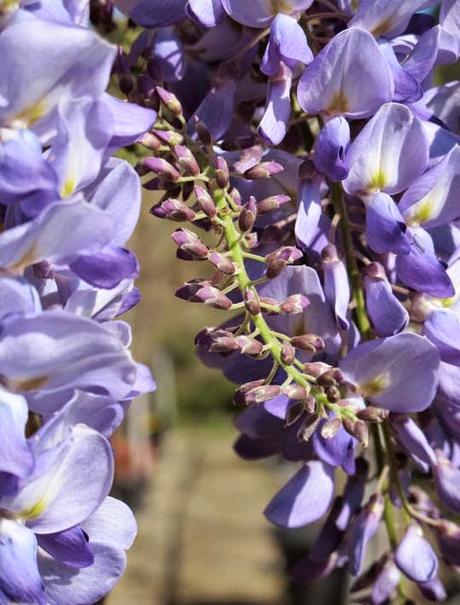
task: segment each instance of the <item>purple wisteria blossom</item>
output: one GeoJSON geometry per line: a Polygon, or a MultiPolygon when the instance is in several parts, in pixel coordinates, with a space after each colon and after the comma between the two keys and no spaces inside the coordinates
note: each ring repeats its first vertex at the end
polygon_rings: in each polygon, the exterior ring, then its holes
{"type": "Polygon", "coordinates": [[[138,259],[126,246],[140,215],[139,174],[147,190],[161,192],[151,214],[180,224],[172,236],[179,259],[207,266],[206,277],[192,278],[175,292],[179,298],[230,313],[219,326],[202,329],[195,342],[199,358],[237,384],[236,453],[248,461],[274,456],[291,470],[291,477],[266,506],[265,517],[277,526],[292,529],[325,519],[312,548],[292,567],[293,577],[302,582],[325,577],[343,566],[356,578],[350,589],[358,602],[381,605],[403,594],[406,603],[447,598],[441,561],[453,567],[460,563],[460,530],[453,515],[460,511],[460,212],[457,201],[460,172],[459,83],[439,67],[457,63],[460,51],[459,3],[453,0],[368,1],[326,0],[129,0],[82,2],[44,0],[12,3],[0,11],[0,191],[3,227],[0,243],[0,603],[79,605],[95,602],[110,590],[125,567],[125,553],[136,532],[130,510],[109,496],[114,462],[107,437],[118,427],[132,398],[155,388],[149,370],[130,357],[131,328],[118,317],[138,302],[138,259]],[[388,539],[381,539],[377,562],[370,559],[370,545],[384,525],[388,539]],[[112,155],[126,145],[137,160],[136,168],[112,155]],[[112,32],[121,25],[118,49],[95,32],[112,32]]]}
{"type": "Polygon", "coordinates": [[[155,124],[156,110],[117,99],[106,92],[118,50],[90,27],[87,3],[43,1],[34,4],[23,2],[1,13],[0,46],[2,56],[0,94],[0,188],[2,223],[0,247],[0,342],[2,360],[0,374],[0,602],[5,604],[54,605],[94,603],[110,592],[126,566],[125,552],[134,540],[137,525],[127,505],[110,497],[115,462],[108,438],[120,424],[132,398],[155,388],[149,369],[132,360],[130,327],[117,317],[138,302],[139,294],[132,281],[138,275],[138,262],[126,247],[140,214],[140,177],[127,162],[110,156],[121,147],[133,144],[155,124]]]}

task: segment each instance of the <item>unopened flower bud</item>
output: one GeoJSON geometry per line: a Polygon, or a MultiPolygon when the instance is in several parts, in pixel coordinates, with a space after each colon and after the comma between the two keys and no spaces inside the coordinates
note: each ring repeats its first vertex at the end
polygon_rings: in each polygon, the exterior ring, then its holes
{"type": "Polygon", "coordinates": [[[187,282],[178,288],[175,293],[175,296],[183,300],[192,301],[196,293],[203,287],[210,284],[205,280],[192,280],[187,282]]]}
{"type": "Polygon", "coordinates": [[[150,213],[159,218],[167,219],[180,222],[185,221],[194,221],[196,213],[183,202],[177,199],[169,198],[151,208],[150,213]]]}
{"type": "Polygon", "coordinates": [[[341,371],[337,372],[337,368],[330,368],[317,377],[317,385],[327,387],[335,386],[342,381],[338,379],[341,378],[341,371]]]}
{"type": "Polygon", "coordinates": [[[293,246],[282,246],[282,247],[267,255],[267,259],[268,261],[280,259],[283,260],[287,263],[291,263],[296,261],[303,257],[303,253],[297,248],[293,246]]]}
{"type": "Polygon", "coordinates": [[[389,411],[385,409],[372,406],[367,407],[358,411],[356,415],[361,420],[368,422],[380,422],[388,418],[389,414],[389,411]]]}
{"type": "Polygon", "coordinates": [[[245,395],[245,400],[247,405],[254,404],[258,404],[263,403],[272,399],[282,394],[282,388],[278,385],[263,385],[252,389],[248,391],[245,395]]]}
{"type": "Polygon", "coordinates": [[[264,345],[259,341],[254,338],[247,336],[244,335],[236,337],[240,352],[244,354],[257,357],[262,353],[264,345]]]}
{"type": "Polygon", "coordinates": [[[217,214],[217,210],[213,199],[207,191],[207,190],[200,186],[196,185],[194,187],[194,193],[197,200],[198,204],[203,212],[210,218],[214,218],[217,214]]]}
{"type": "Polygon", "coordinates": [[[296,357],[295,356],[295,349],[288,342],[284,342],[286,343],[283,343],[280,355],[281,359],[282,362],[287,365],[292,365],[294,362],[296,357]]]}
{"type": "Polygon", "coordinates": [[[196,118],[194,123],[195,129],[196,135],[197,133],[198,139],[204,144],[209,146],[212,142],[212,137],[210,133],[208,128],[205,123],[196,118]]]}
{"type": "Polygon", "coordinates": [[[354,421],[349,418],[343,418],[343,425],[345,429],[349,434],[357,439],[364,447],[368,447],[369,437],[369,431],[367,425],[364,421],[360,420],[354,421]]]}
{"type": "Polygon", "coordinates": [[[302,424],[298,431],[297,436],[299,440],[307,443],[315,432],[320,422],[320,418],[314,414],[310,414],[305,420],[302,424]]]}
{"type": "Polygon", "coordinates": [[[229,170],[228,165],[225,159],[221,156],[217,156],[215,160],[215,177],[218,187],[222,189],[226,189],[229,184],[229,170]]]}
{"type": "Polygon", "coordinates": [[[207,305],[220,310],[229,310],[232,305],[232,301],[217,288],[210,286],[205,286],[196,293],[194,297],[197,302],[201,302],[207,305]]]}
{"type": "Polygon", "coordinates": [[[335,263],[339,261],[339,259],[336,247],[332,244],[327,244],[323,249],[321,253],[321,257],[324,264],[326,264],[335,263]]]}
{"type": "Polygon", "coordinates": [[[268,178],[277,174],[284,170],[283,166],[278,163],[274,161],[268,161],[266,162],[262,162],[251,168],[244,173],[245,178],[253,180],[262,179],[268,178]]]}
{"type": "Polygon", "coordinates": [[[238,222],[239,228],[241,232],[245,233],[249,231],[253,228],[256,219],[257,213],[257,208],[255,199],[252,195],[248,201],[243,207],[240,213],[238,222]]]}
{"type": "Polygon", "coordinates": [[[183,142],[183,137],[178,132],[171,130],[164,130],[154,129],[153,132],[154,135],[163,142],[173,147],[179,145],[183,142]]]}
{"type": "Polygon", "coordinates": [[[289,406],[286,413],[285,424],[286,426],[290,426],[299,420],[305,412],[305,410],[302,402],[300,401],[289,406]]]}
{"type": "Polygon", "coordinates": [[[284,388],[284,392],[287,397],[292,400],[297,401],[305,400],[308,394],[308,390],[304,387],[296,383],[292,383],[285,387],[284,388]]]}
{"type": "Polygon", "coordinates": [[[252,315],[256,315],[260,314],[261,310],[259,300],[256,294],[250,289],[246,289],[244,293],[244,302],[246,310],[252,315]]]}
{"type": "Polygon", "coordinates": [[[147,157],[142,159],[139,163],[140,167],[156,173],[160,176],[168,180],[176,182],[180,178],[180,174],[174,166],[162,158],[151,157],[147,157]]]}
{"type": "Polygon", "coordinates": [[[291,337],[291,344],[296,348],[310,352],[314,353],[325,348],[325,344],[323,339],[317,335],[311,334],[306,334],[302,335],[291,337]]]}
{"type": "Polygon", "coordinates": [[[296,294],[290,296],[284,301],[280,305],[280,312],[283,314],[294,314],[301,313],[308,307],[310,303],[307,297],[301,294],[296,294]]]}
{"type": "Polygon", "coordinates": [[[241,405],[246,404],[246,400],[245,398],[247,393],[251,390],[257,387],[264,385],[264,379],[259,379],[261,380],[251,381],[240,386],[235,393],[234,398],[234,404],[241,405]]]}
{"type": "Polygon", "coordinates": [[[174,242],[179,248],[181,250],[187,254],[191,255],[195,259],[202,260],[207,259],[209,255],[209,251],[205,244],[190,230],[181,228],[175,231],[171,236],[174,242]]]}
{"type": "Polygon", "coordinates": [[[178,98],[174,94],[160,86],[156,86],[156,91],[159,97],[162,104],[176,117],[182,116],[183,110],[182,106],[178,98]]]}
{"type": "Polygon", "coordinates": [[[230,259],[224,255],[218,252],[214,251],[210,255],[208,259],[217,269],[226,275],[234,275],[236,271],[236,267],[234,263],[230,259]]]}
{"type": "Polygon", "coordinates": [[[144,135],[142,135],[138,141],[138,143],[150,150],[154,151],[158,151],[161,146],[161,141],[155,134],[147,131],[144,135]]]}
{"type": "Polygon", "coordinates": [[[288,264],[286,261],[280,259],[277,259],[267,262],[266,275],[267,279],[273,279],[277,277],[281,274],[288,264]]]}
{"type": "Polygon", "coordinates": [[[212,336],[213,339],[209,349],[210,352],[219,353],[230,353],[239,350],[239,345],[237,341],[233,335],[230,333],[227,335],[212,336]]]}
{"type": "Polygon", "coordinates": [[[182,173],[188,175],[195,176],[200,174],[200,168],[196,159],[190,150],[186,146],[178,144],[174,148],[174,153],[177,159],[177,162],[182,173]]]}
{"type": "Polygon", "coordinates": [[[339,388],[336,386],[326,387],[325,393],[329,402],[335,403],[341,400],[341,394],[339,388]]]}
{"type": "Polygon", "coordinates": [[[261,214],[270,212],[279,209],[283,205],[291,200],[289,196],[281,194],[267,197],[257,203],[257,211],[261,214]]]}
{"type": "MultiPolygon", "coordinates": [[[[333,367],[326,363],[322,362],[308,362],[304,364],[304,372],[309,375],[313,377],[317,378],[321,375],[329,370],[333,370],[333,367]]],[[[291,341],[292,343],[292,338],[291,341]]]]}
{"type": "Polygon", "coordinates": [[[335,417],[336,418],[331,418],[325,422],[321,429],[321,436],[325,439],[330,439],[335,436],[342,426],[342,422],[339,418],[335,417]]]}

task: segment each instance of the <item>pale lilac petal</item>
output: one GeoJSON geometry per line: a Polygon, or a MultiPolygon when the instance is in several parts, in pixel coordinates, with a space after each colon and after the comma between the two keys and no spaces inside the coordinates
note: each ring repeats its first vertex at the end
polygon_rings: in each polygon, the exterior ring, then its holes
{"type": "Polygon", "coordinates": [[[36,219],[5,231],[0,236],[0,266],[14,273],[19,274],[28,266],[44,260],[54,263],[66,264],[84,253],[96,253],[112,239],[113,222],[110,216],[96,207],[76,198],[65,202],[61,202],[48,206],[36,219]]]}
{"type": "Polygon", "coordinates": [[[191,17],[201,24],[209,28],[214,27],[220,23],[225,18],[225,11],[220,0],[189,0],[187,9],[191,17]]]}
{"type": "Polygon", "coordinates": [[[129,507],[123,502],[112,497],[108,496],[99,507],[81,526],[90,537],[90,543],[99,543],[123,550],[129,549],[132,545],[136,536],[137,530],[137,525],[133,514],[129,507]]]}
{"type": "Polygon", "coordinates": [[[382,106],[375,115],[366,125],[353,142],[347,154],[347,160],[350,170],[348,175],[343,184],[344,188],[349,194],[368,195],[378,191],[394,194],[406,189],[411,183],[425,171],[428,163],[428,145],[421,122],[410,111],[406,106],[395,103],[390,103],[382,106]]]}
{"type": "Polygon", "coordinates": [[[341,362],[340,366],[347,380],[356,385],[361,393],[376,405],[397,412],[406,413],[424,410],[429,406],[435,394],[438,383],[440,358],[437,349],[425,338],[412,333],[403,333],[384,339],[375,340],[358,346],[341,362]]]}
{"type": "Polygon", "coordinates": [[[1,518],[0,525],[0,601],[3,605],[11,603],[33,603],[39,605],[48,605],[44,592],[44,585],[37,568],[37,544],[34,534],[21,523],[9,519],[1,518]]]}
{"type": "Polygon", "coordinates": [[[96,562],[91,566],[78,570],[62,564],[42,552],[38,555],[38,563],[40,574],[45,584],[47,601],[51,605],[82,605],[82,603],[95,603],[111,591],[125,570],[126,564],[126,556],[123,551],[111,546],[96,543],[92,547],[96,562]]]}
{"type": "Polygon", "coordinates": [[[299,83],[298,92],[299,103],[306,112],[313,114],[323,113],[328,116],[342,115],[353,118],[363,118],[371,116],[379,107],[393,97],[394,85],[389,67],[377,44],[371,35],[364,31],[354,28],[340,32],[316,57],[305,70],[299,83]]]}
{"type": "Polygon", "coordinates": [[[302,467],[274,497],[268,505],[264,512],[265,516],[274,524],[283,527],[301,527],[318,520],[324,515],[331,503],[334,489],[333,468],[318,461],[310,461],[302,467]]]}
{"type": "Polygon", "coordinates": [[[3,324],[0,345],[0,372],[10,387],[31,395],[38,389],[47,391],[77,388],[96,388],[117,398],[121,398],[128,393],[135,379],[135,366],[124,346],[115,336],[103,327],[90,320],[60,311],[49,311],[38,316],[11,320],[3,324]]]}
{"type": "Polygon", "coordinates": [[[36,478],[28,482],[19,494],[5,503],[7,509],[17,513],[25,519],[29,527],[37,534],[49,534],[63,531],[80,523],[89,517],[101,504],[111,488],[113,477],[113,456],[110,442],[92,429],[80,425],[75,427],[66,441],[50,450],[40,452],[39,456],[46,459],[46,464],[40,467],[40,460],[36,478]]]}
{"type": "Polygon", "coordinates": [[[304,31],[295,19],[284,14],[278,14],[273,21],[271,25],[269,40],[260,67],[261,71],[267,75],[273,77],[277,77],[283,64],[293,71],[300,62],[304,64],[310,63],[313,59],[313,55],[308,45],[306,36],[304,31]]]}
{"type": "Polygon", "coordinates": [[[460,333],[460,318],[456,313],[448,309],[441,309],[433,311],[425,322],[423,330],[424,335],[438,348],[443,362],[459,366],[460,364],[460,345],[459,341],[460,333]]]}
{"type": "Polygon", "coordinates": [[[423,533],[420,527],[415,525],[410,525],[395,552],[395,562],[401,571],[414,582],[428,582],[436,575],[438,567],[438,561],[436,555],[428,541],[423,537],[423,533]]]}
{"type": "Polygon", "coordinates": [[[313,0],[289,0],[278,3],[271,0],[252,0],[249,2],[238,0],[221,0],[224,8],[230,17],[242,24],[250,27],[259,28],[267,27],[272,19],[277,13],[298,14],[307,9],[313,2],[313,0]]]}
{"type": "Polygon", "coordinates": [[[347,177],[349,169],[349,164],[346,156],[350,142],[350,129],[347,120],[342,117],[335,117],[327,122],[320,132],[315,141],[313,161],[318,171],[335,181],[342,180],[347,177]]]}
{"type": "Polygon", "coordinates": [[[375,252],[380,254],[390,252],[401,254],[408,254],[411,249],[412,234],[408,230],[403,218],[400,213],[398,207],[390,196],[384,193],[376,193],[368,201],[366,209],[366,237],[369,247],[375,252]]]}
{"type": "Polygon", "coordinates": [[[376,0],[372,2],[364,2],[360,3],[359,8],[355,15],[349,22],[349,26],[362,28],[370,32],[377,37],[392,38],[403,32],[406,28],[413,14],[435,3],[434,0],[406,0],[402,3],[394,2],[388,2],[388,0],[376,0]]]}
{"type": "Polygon", "coordinates": [[[400,204],[400,209],[407,223],[411,225],[422,225],[427,228],[431,228],[448,223],[460,217],[457,200],[457,192],[460,185],[460,146],[455,146],[445,157],[442,161],[415,181],[403,195],[400,204]]]}
{"type": "Polygon", "coordinates": [[[286,134],[288,124],[291,113],[291,105],[290,94],[292,79],[291,71],[287,68],[283,68],[283,76],[269,81],[267,91],[267,103],[263,117],[258,128],[258,133],[265,142],[270,145],[277,145],[282,142],[286,134]]]}

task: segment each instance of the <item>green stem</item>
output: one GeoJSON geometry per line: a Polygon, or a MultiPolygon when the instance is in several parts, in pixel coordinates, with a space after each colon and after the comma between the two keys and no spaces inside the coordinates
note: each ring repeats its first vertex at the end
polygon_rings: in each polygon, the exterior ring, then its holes
{"type": "Polygon", "coordinates": [[[370,323],[366,313],[364,293],[361,282],[360,273],[353,251],[353,243],[346,205],[344,200],[343,189],[339,183],[330,183],[332,195],[332,200],[335,212],[340,215],[340,219],[339,224],[342,238],[342,242],[353,296],[356,306],[355,310],[357,323],[360,332],[364,338],[368,338],[370,334],[370,323]]]}

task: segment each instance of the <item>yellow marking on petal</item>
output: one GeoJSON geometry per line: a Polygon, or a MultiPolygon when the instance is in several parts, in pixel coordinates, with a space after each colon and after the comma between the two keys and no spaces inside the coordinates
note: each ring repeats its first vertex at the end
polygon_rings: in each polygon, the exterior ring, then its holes
{"type": "Polygon", "coordinates": [[[47,503],[45,498],[38,501],[31,507],[20,512],[18,516],[25,520],[30,520],[34,519],[38,517],[43,513],[46,508],[47,503]]]}
{"type": "Polygon", "coordinates": [[[16,275],[21,275],[24,271],[25,268],[37,262],[37,258],[35,246],[32,247],[32,248],[25,252],[21,258],[13,264],[7,267],[10,272],[16,275]]]}
{"type": "Polygon", "coordinates": [[[378,395],[381,393],[389,386],[390,382],[388,374],[382,374],[373,378],[367,382],[359,385],[359,389],[361,393],[364,397],[370,397],[378,395]]]}
{"type": "Polygon", "coordinates": [[[2,0],[0,3],[0,11],[3,12],[10,12],[19,8],[19,0],[2,0]]]}
{"type": "Polygon", "coordinates": [[[76,181],[74,177],[69,177],[64,183],[60,193],[62,198],[65,198],[71,195],[74,191],[76,187],[76,181]]]}
{"type": "Polygon", "coordinates": [[[411,208],[409,210],[405,217],[407,223],[411,226],[423,224],[432,218],[434,214],[435,210],[435,206],[428,195],[424,199],[417,203],[411,208]]]}
{"type": "Polygon", "coordinates": [[[366,188],[368,193],[379,191],[383,189],[387,184],[388,180],[386,175],[380,168],[373,176],[370,182],[366,188]]]}
{"type": "Polygon", "coordinates": [[[341,91],[337,91],[333,96],[325,112],[330,116],[343,114],[349,111],[349,102],[345,94],[341,91]]]}
{"type": "Polygon", "coordinates": [[[370,33],[376,37],[379,37],[383,35],[389,31],[393,24],[390,18],[388,18],[382,21],[372,29],[370,33]]]}
{"type": "Polygon", "coordinates": [[[16,115],[12,121],[13,126],[18,127],[28,127],[32,125],[44,116],[48,110],[48,106],[44,98],[36,103],[27,107],[21,112],[17,115],[16,115]]]}
{"type": "Polygon", "coordinates": [[[8,389],[14,392],[18,392],[33,391],[42,387],[48,382],[49,378],[46,376],[39,376],[39,377],[24,379],[7,379],[7,385],[8,389]]]}
{"type": "Polygon", "coordinates": [[[271,5],[273,14],[274,13],[280,13],[278,12],[289,14],[292,10],[292,4],[293,3],[288,0],[271,0],[271,5]]]}

